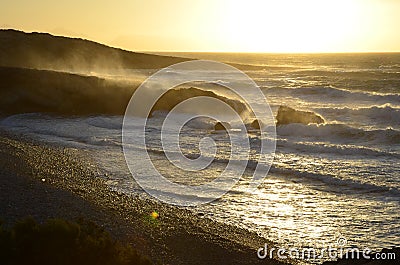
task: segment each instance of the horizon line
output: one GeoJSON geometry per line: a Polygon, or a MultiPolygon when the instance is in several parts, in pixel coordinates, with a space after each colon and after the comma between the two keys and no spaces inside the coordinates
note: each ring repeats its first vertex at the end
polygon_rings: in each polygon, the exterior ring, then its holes
{"type": "Polygon", "coordinates": [[[113,48],[124,50],[131,52],[142,53],[208,53],[241,54],[293,54],[291,55],[298,54],[379,54],[400,53],[400,49],[395,51],[382,51],[378,50],[374,51],[318,51],[314,52],[308,51],[272,51],[235,51],[201,50],[139,50],[130,49],[119,46],[114,45],[84,37],[75,36],[71,36],[61,35],[43,31],[26,31],[21,29],[11,28],[6,28],[0,27],[0,30],[8,30],[19,31],[28,34],[36,33],[43,34],[48,34],[55,37],[62,37],[75,39],[79,39],[93,42],[97,43],[113,48]]]}
{"type": "Polygon", "coordinates": [[[394,53],[400,53],[400,50],[394,51],[340,51],[326,52],[328,51],[320,52],[300,52],[302,51],[294,52],[282,52],[260,51],[256,51],[258,52],[250,51],[203,51],[195,50],[197,51],[185,50],[164,50],[160,51],[154,50],[134,50],[134,52],[145,53],[222,53],[229,54],[233,53],[244,54],[371,54],[394,53]]]}

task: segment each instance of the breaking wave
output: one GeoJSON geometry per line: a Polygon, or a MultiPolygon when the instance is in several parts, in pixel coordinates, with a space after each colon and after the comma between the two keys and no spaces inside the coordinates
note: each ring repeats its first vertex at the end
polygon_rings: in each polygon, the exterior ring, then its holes
{"type": "Polygon", "coordinates": [[[366,91],[356,90],[352,91],[344,89],[341,89],[330,86],[326,87],[312,87],[290,88],[269,88],[264,90],[267,94],[272,93],[284,94],[288,94],[292,96],[301,97],[314,98],[319,101],[326,101],[324,100],[333,101],[347,101],[345,102],[354,101],[358,101],[379,102],[383,104],[388,103],[395,105],[399,105],[400,101],[400,94],[396,93],[382,93],[366,91]]]}
{"type": "Polygon", "coordinates": [[[347,142],[350,143],[354,142],[371,143],[389,143],[398,144],[400,141],[400,131],[390,128],[385,129],[367,130],[351,127],[344,124],[327,124],[317,125],[289,124],[287,125],[279,126],[277,129],[277,134],[282,137],[301,137],[317,139],[318,140],[336,143],[343,143],[347,142]]]}

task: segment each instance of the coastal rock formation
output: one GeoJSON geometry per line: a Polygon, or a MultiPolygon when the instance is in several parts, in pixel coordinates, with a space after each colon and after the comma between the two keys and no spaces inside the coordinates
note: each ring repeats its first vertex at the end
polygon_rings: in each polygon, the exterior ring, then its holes
{"type": "Polygon", "coordinates": [[[259,130],[262,126],[262,122],[257,119],[256,119],[252,121],[250,125],[251,128],[259,130]]]}
{"type": "MultiPolygon", "coordinates": [[[[191,98],[203,96],[206,97],[214,98],[226,103],[240,115],[248,111],[247,105],[240,100],[222,96],[212,91],[202,89],[195,87],[184,88],[174,88],[167,91],[154,105],[151,110],[151,114],[155,111],[169,111],[173,109],[177,105],[182,102],[191,98]]],[[[218,113],[218,105],[214,106],[210,106],[218,113]]]]}
{"type": "Polygon", "coordinates": [[[1,112],[5,114],[10,114],[36,112],[40,112],[55,113],[65,115],[78,115],[99,114],[122,115],[134,91],[129,85],[123,83],[92,76],[85,76],[76,74],[53,71],[19,68],[4,67],[0,66],[0,96],[1,112]]]}
{"type": "Polygon", "coordinates": [[[285,106],[280,106],[276,117],[277,123],[277,125],[282,125],[294,123],[299,123],[307,125],[307,124],[314,123],[318,124],[325,123],[325,121],[320,115],[310,111],[304,111],[296,110],[292,108],[285,106]]]}
{"type": "Polygon", "coordinates": [[[219,131],[223,130],[226,131],[230,129],[231,129],[231,127],[229,123],[228,122],[224,122],[220,121],[221,122],[217,122],[214,127],[214,130],[219,131]]]}
{"type": "MultiPolygon", "coordinates": [[[[4,114],[10,114],[36,112],[42,112],[55,113],[65,115],[79,115],[98,114],[123,115],[130,98],[135,90],[133,84],[91,76],[87,76],[76,74],[62,72],[0,66],[0,96],[1,112],[4,114]]],[[[219,95],[211,91],[193,87],[175,88],[171,89],[162,96],[152,108],[151,114],[155,111],[169,111],[181,102],[193,97],[202,96],[215,98],[224,102],[230,106],[239,114],[247,111],[247,106],[239,100],[219,95]]],[[[218,112],[218,106],[214,107],[218,112]]]]}
{"type": "MultiPolygon", "coordinates": [[[[83,115],[100,114],[123,115],[130,98],[141,82],[152,70],[141,72],[136,79],[124,78],[108,78],[109,74],[116,71],[117,75],[133,69],[157,69],[181,62],[187,61],[190,59],[132,52],[114,48],[96,42],[80,39],[55,36],[44,33],[27,33],[15,30],[0,30],[0,77],[2,81],[0,85],[0,103],[2,107],[0,114],[10,114],[36,112],[55,113],[65,115],[83,115]],[[102,73],[108,73],[106,78],[102,73]]],[[[222,96],[206,89],[195,87],[185,87],[184,89],[174,88],[164,94],[151,111],[168,111],[184,100],[198,96],[213,97],[226,103],[236,111],[239,115],[248,110],[247,105],[240,100],[229,95],[222,96]]],[[[218,113],[218,106],[214,107],[218,113]]],[[[146,104],[145,98],[142,104],[146,104]]]]}

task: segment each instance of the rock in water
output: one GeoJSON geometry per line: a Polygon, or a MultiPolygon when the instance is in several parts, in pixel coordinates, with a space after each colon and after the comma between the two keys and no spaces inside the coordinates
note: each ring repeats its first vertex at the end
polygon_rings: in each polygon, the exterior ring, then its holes
{"type": "Polygon", "coordinates": [[[256,129],[260,129],[262,126],[262,122],[257,119],[255,119],[250,125],[251,128],[256,129]]]}
{"type": "Polygon", "coordinates": [[[214,127],[214,130],[219,131],[219,130],[223,130],[227,131],[227,130],[231,129],[231,127],[229,123],[227,122],[223,122],[219,121],[221,122],[217,122],[214,127]]]}
{"type": "Polygon", "coordinates": [[[320,123],[325,123],[325,120],[319,115],[313,112],[309,111],[301,111],[285,106],[280,106],[276,117],[277,121],[277,125],[283,125],[293,123],[301,123],[306,125],[311,123],[322,124],[320,123]]]}

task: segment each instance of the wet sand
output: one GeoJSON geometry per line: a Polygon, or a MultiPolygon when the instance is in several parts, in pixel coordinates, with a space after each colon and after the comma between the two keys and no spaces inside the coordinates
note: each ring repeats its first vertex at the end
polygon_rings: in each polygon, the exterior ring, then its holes
{"type": "Polygon", "coordinates": [[[112,234],[115,238],[129,243],[141,253],[150,257],[155,263],[168,264],[285,264],[275,260],[258,260],[256,251],[266,243],[271,243],[246,230],[212,221],[202,216],[195,216],[188,210],[133,196],[129,196],[110,190],[105,183],[106,178],[82,150],[45,145],[25,138],[0,131],[0,217],[6,225],[11,225],[18,219],[30,216],[41,222],[49,218],[64,218],[70,220],[82,218],[92,221],[103,227],[112,234]],[[150,213],[155,210],[159,213],[159,218],[155,220],[150,218],[150,213]]]}

